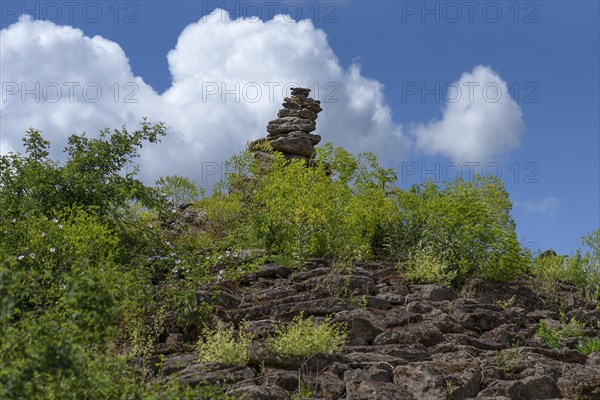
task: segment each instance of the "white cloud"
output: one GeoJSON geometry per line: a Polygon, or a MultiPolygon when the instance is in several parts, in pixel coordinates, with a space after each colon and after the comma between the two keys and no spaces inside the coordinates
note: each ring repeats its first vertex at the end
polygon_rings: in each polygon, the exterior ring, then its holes
{"type": "Polygon", "coordinates": [[[522,201],[515,201],[514,204],[515,209],[519,209],[529,214],[533,214],[552,215],[556,214],[559,210],[560,206],[560,198],[552,196],[548,196],[537,199],[530,199],[522,201]]]}
{"type": "Polygon", "coordinates": [[[449,86],[442,119],[416,125],[412,130],[416,143],[416,148],[427,154],[440,154],[459,162],[481,162],[490,161],[496,156],[518,146],[524,127],[521,109],[510,96],[507,84],[490,67],[478,65],[469,73],[463,73],[458,81],[449,86]]]}
{"type": "Polygon", "coordinates": [[[328,43],[326,34],[307,20],[292,23],[289,17],[277,16],[269,21],[222,19],[224,11],[216,10],[213,14],[187,26],[181,34],[175,48],[168,53],[168,60],[173,84],[165,93],[159,95],[139,77],[133,75],[126,55],[118,44],[98,36],[91,38],[78,29],[29,19],[13,24],[0,32],[2,81],[1,130],[2,149],[19,149],[22,135],[31,126],[42,130],[54,145],[55,156],[64,145],[67,136],[75,132],[94,134],[102,128],[126,126],[134,130],[143,115],[154,121],[164,121],[169,128],[168,135],[160,145],[144,147],[140,161],[143,178],[150,183],[160,175],[179,174],[202,180],[203,162],[220,164],[250,140],[265,136],[267,122],[275,117],[288,87],[293,83],[313,88],[313,97],[321,99],[324,110],[317,121],[317,131],[324,139],[355,152],[368,150],[376,152],[385,162],[405,159],[408,143],[400,126],[393,123],[390,109],[385,102],[380,82],[362,77],[358,64],[344,70],[328,43]],[[137,103],[125,102],[125,96],[132,94],[137,103]],[[68,82],[76,82],[71,100],[68,82]],[[33,90],[40,98],[31,93],[23,96],[23,89],[33,90]],[[52,102],[56,97],[56,88],[61,88],[61,97],[52,102]],[[94,102],[98,86],[103,94],[94,102]],[[224,93],[224,89],[234,91],[238,95],[224,93]]]}

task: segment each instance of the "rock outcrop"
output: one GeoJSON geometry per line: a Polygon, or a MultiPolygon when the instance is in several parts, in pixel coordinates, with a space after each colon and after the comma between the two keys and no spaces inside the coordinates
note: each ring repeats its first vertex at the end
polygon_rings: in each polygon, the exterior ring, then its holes
{"type": "Polygon", "coordinates": [[[303,88],[291,88],[291,98],[284,98],[283,107],[277,114],[278,118],[269,122],[267,126],[267,137],[252,142],[250,148],[263,164],[268,167],[270,157],[262,146],[267,146],[282,153],[286,159],[303,159],[309,164],[315,151],[314,146],[321,142],[321,136],[311,133],[316,130],[316,121],[321,110],[320,101],[308,97],[311,89],[303,88]]]}
{"type": "Polygon", "coordinates": [[[300,372],[304,386],[310,388],[315,399],[486,399],[600,399],[600,352],[587,357],[575,350],[576,338],[562,338],[560,350],[549,348],[535,333],[540,321],[544,321],[553,326],[574,318],[585,325],[585,336],[600,337],[600,310],[592,303],[564,288],[553,296],[537,293],[525,285],[513,283],[497,283],[475,280],[468,282],[460,293],[450,288],[433,285],[408,285],[397,267],[390,263],[362,263],[345,270],[334,269],[326,260],[315,259],[301,270],[275,265],[266,265],[236,281],[223,281],[199,287],[197,297],[213,304],[216,310],[212,322],[236,326],[245,320],[255,339],[250,347],[248,365],[201,364],[193,352],[194,337],[186,344],[177,328],[167,326],[166,342],[157,345],[154,352],[157,363],[162,362],[162,369],[153,368],[151,373],[158,381],[174,379],[193,386],[203,382],[222,385],[233,398],[264,399],[289,399],[298,388],[300,372]],[[347,322],[348,338],[344,351],[337,354],[317,354],[307,360],[302,358],[279,358],[269,352],[264,342],[277,331],[273,320],[286,324],[302,312],[319,320],[330,314],[335,322],[347,322]]]}

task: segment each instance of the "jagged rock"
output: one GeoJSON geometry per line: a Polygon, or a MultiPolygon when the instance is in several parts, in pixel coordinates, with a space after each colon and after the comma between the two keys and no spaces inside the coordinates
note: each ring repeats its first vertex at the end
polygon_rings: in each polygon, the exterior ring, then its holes
{"type": "Polygon", "coordinates": [[[439,286],[437,285],[430,284],[426,285],[410,285],[408,288],[411,293],[414,293],[413,297],[408,300],[416,299],[434,301],[438,302],[445,301],[451,301],[457,299],[458,296],[455,291],[449,288],[439,286]]]}
{"type": "Polygon", "coordinates": [[[461,324],[467,329],[478,332],[484,332],[500,326],[506,322],[501,313],[502,309],[497,306],[482,304],[476,301],[467,299],[459,299],[450,303],[449,308],[449,313],[461,324]]]}
{"type": "Polygon", "coordinates": [[[317,259],[306,263],[304,270],[269,264],[235,282],[225,281],[200,286],[196,289],[197,301],[213,304],[218,311],[211,317],[211,327],[223,323],[228,327],[246,323],[254,339],[250,347],[248,368],[216,364],[199,364],[192,345],[197,341],[197,336],[182,333],[175,328],[176,315],[169,314],[169,321],[158,347],[170,348],[169,352],[133,360],[131,364],[147,370],[148,378],[159,382],[174,379],[191,386],[206,382],[229,388],[228,393],[237,399],[245,395],[257,399],[289,399],[298,386],[299,376],[311,387],[317,399],[419,399],[470,398],[494,400],[517,399],[554,399],[565,398],[600,399],[600,352],[585,356],[574,349],[577,338],[563,340],[563,349],[550,349],[535,335],[539,322],[544,320],[556,329],[561,329],[561,311],[567,320],[573,316],[587,324],[585,336],[599,337],[600,314],[582,297],[564,304],[562,311],[553,302],[541,301],[541,297],[530,289],[514,283],[471,283],[475,298],[458,298],[452,289],[434,285],[406,285],[400,273],[387,265],[361,264],[342,271],[335,270],[327,260],[317,259]],[[314,315],[317,324],[330,314],[335,322],[346,322],[349,330],[345,348],[338,354],[317,354],[311,357],[279,357],[268,350],[266,343],[277,331],[277,322],[285,325],[302,312],[305,316],[314,315]],[[504,302],[513,297],[515,304],[507,308],[498,306],[498,300],[504,302]],[[180,346],[181,354],[170,353],[180,346]]]}
{"type": "Polygon", "coordinates": [[[343,397],[346,390],[346,385],[337,375],[332,372],[327,371],[319,374],[318,380],[317,395],[327,400],[337,400],[343,397]]]}
{"type": "Polygon", "coordinates": [[[198,361],[198,356],[194,353],[189,354],[181,354],[170,357],[165,360],[161,373],[162,376],[167,376],[182,370],[198,361]]]}
{"type": "Polygon", "coordinates": [[[449,391],[452,399],[459,400],[474,397],[479,391],[482,375],[481,365],[466,353],[450,354],[434,355],[432,361],[420,362],[413,365],[397,366],[394,371],[394,383],[418,399],[446,399],[449,391]]]}
{"type": "Polygon", "coordinates": [[[338,312],[335,316],[335,322],[346,322],[349,335],[361,338],[368,342],[372,341],[374,337],[383,332],[386,327],[372,312],[364,309],[359,309],[355,310],[338,312]]]}
{"type": "Polygon", "coordinates": [[[214,384],[234,383],[240,381],[248,381],[253,379],[255,375],[252,369],[248,367],[237,366],[233,366],[225,364],[213,363],[208,363],[204,364],[192,364],[173,375],[178,379],[181,384],[186,384],[194,387],[201,383],[214,384]]]}
{"type": "Polygon", "coordinates": [[[481,391],[477,397],[477,399],[503,396],[510,399],[517,400],[550,399],[561,397],[561,393],[556,384],[549,376],[534,376],[527,377],[522,380],[503,381],[501,380],[495,382],[485,389],[481,391]]]}
{"type": "Polygon", "coordinates": [[[261,383],[267,386],[276,385],[283,388],[289,392],[292,392],[296,390],[298,386],[299,377],[297,371],[293,371],[289,370],[273,368],[266,368],[261,372],[264,377],[261,383]]]}
{"type": "Polygon", "coordinates": [[[252,385],[245,385],[243,386],[234,388],[228,391],[227,394],[235,398],[242,398],[248,400],[289,400],[289,393],[279,386],[275,385],[262,386],[252,385]]]}

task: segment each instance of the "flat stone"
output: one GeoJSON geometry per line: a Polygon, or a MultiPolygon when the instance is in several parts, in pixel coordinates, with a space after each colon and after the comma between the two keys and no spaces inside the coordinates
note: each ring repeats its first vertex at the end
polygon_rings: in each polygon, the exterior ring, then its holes
{"type": "Polygon", "coordinates": [[[267,126],[267,132],[273,134],[284,134],[289,133],[295,131],[300,131],[308,133],[313,132],[316,128],[316,122],[305,119],[296,117],[282,117],[269,122],[267,126]]]}
{"type": "Polygon", "coordinates": [[[279,111],[277,115],[279,118],[288,117],[297,117],[309,120],[314,121],[318,118],[318,114],[310,110],[306,109],[299,109],[301,110],[294,109],[290,109],[284,108],[279,111]]]}
{"type": "Polygon", "coordinates": [[[310,140],[306,139],[298,138],[292,138],[287,136],[283,136],[269,142],[272,148],[279,151],[289,153],[310,157],[314,154],[314,148],[310,140]]]}

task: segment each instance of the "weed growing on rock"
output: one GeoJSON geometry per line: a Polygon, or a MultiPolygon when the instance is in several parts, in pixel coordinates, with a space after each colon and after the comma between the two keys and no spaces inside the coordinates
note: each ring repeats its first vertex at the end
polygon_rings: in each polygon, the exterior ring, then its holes
{"type": "Polygon", "coordinates": [[[504,350],[497,354],[494,360],[494,366],[501,371],[508,377],[512,377],[516,370],[519,366],[522,359],[521,348],[516,347],[504,350]]]}
{"type": "Polygon", "coordinates": [[[587,337],[580,339],[576,347],[577,350],[586,356],[588,356],[594,352],[600,352],[600,338],[596,337],[587,337]]]}
{"type": "Polygon", "coordinates": [[[213,329],[205,329],[202,333],[201,337],[197,344],[197,350],[199,362],[215,362],[234,365],[246,365],[249,358],[249,347],[254,337],[247,331],[247,327],[242,326],[236,334],[234,327],[225,328],[222,324],[213,329]]]}
{"type": "Polygon", "coordinates": [[[557,349],[561,348],[560,336],[557,330],[551,327],[546,321],[539,322],[539,324],[535,334],[538,337],[551,349],[557,349]]]}
{"type": "Polygon", "coordinates": [[[290,357],[294,356],[309,357],[317,353],[333,354],[342,350],[347,336],[346,328],[343,323],[333,323],[329,317],[317,325],[311,316],[305,319],[302,313],[293,319],[293,322],[286,327],[280,325],[277,330],[277,334],[267,341],[267,348],[279,357],[290,357]]]}
{"type": "Polygon", "coordinates": [[[554,328],[546,321],[542,321],[540,322],[536,331],[536,335],[549,347],[553,349],[557,349],[561,348],[561,338],[578,337],[583,335],[585,331],[585,325],[573,318],[567,322],[562,319],[560,328],[554,328]]]}

